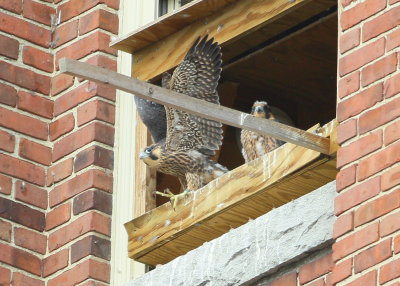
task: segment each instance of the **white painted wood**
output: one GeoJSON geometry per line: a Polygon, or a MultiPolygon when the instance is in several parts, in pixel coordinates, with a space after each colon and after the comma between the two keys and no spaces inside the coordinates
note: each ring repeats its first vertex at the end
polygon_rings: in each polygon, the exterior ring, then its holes
{"type": "MultiPolygon", "coordinates": [[[[145,272],[145,266],[128,258],[128,238],[123,224],[132,219],[134,212],[134,202],[135,198],[134,191],[135,156],[134,152],[135,148],[135,143],[134,132],[136,125],[136,111],[134,103],[134,98],[130,95],[123,91],[117,89],[115,137],[114,158],[114,184],[113,205],[111,243],[112,248],[111,257],[111,285],[121,285],[141,275],[145,272]]],[[[154,20],[157,0],[121,0],[120,4],[119,19],[120,35],[126,34],[130,31],[134,30],[154,20]]],[[[131,72],[131,54],[119,51],[118,56],[118,72],[122,74],[130,76],[131,72]]]]}

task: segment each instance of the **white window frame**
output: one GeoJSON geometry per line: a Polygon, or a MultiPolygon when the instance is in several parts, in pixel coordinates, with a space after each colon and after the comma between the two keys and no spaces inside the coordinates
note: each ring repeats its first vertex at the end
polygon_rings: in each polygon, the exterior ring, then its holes
{"type": "MultiPolygon", "coordinates": [[[[116,111],[115,137],[114,156],[114,185],[111,242],[111,278],[110,285],[120,286],[141,275],[145,272],[145,266],[128,258],[128,237],[125,229],[123,225],[132,219],[134,215],[135,198],[134,194],[135,178],[135,144],[136,112],[134,101],[134,97],[121,91],[117,90],[116,111]]],[[[158,0],[120,0],[119,21],[119,35],[122,36],[154,20],[157,14],[158,0]]],[[[118,72],[130,76],[132,59],[131,54],[119,51],[118,54],[118,72]]]]}

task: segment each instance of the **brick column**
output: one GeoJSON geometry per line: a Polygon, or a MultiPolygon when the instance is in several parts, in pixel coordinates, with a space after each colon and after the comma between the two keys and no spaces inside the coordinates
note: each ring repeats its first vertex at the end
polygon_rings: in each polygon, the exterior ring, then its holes
{"type": "Polygon", "coordinates": [[[399,163],[400,159],[400,75],[399,71],[400,21],[400,0],[370,0],[362,1],[341,0],[339,4],[339,29],[338,98],[337,117],[339,122],[338,137],[341,148],[338,153],[337,197],[335,201],[335,212],[338,217],[334,227],[333,259],[335,264],[332,275],[332,282],[337,285],[397,285],[400,278],[400,167],[399,163]]]}
{"type": "Polygon", "coordinates": [[[98,0],[91,1],[69,0],[60,1],[17,0],[13,1],[0,1],[0,229],[0,285],[109,285],[110,275],[110,240],[114,128],[115,118],[115,89],[65,75],[57,75],[57,61],[63,57],[70,57],[116,71],[116,52],[108,47],[111,35],[118,34],[118,0],[98,0]]]}

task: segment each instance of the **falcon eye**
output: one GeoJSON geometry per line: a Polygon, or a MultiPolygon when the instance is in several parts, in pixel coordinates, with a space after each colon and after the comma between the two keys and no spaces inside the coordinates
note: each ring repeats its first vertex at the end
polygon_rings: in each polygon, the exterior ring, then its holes
{"type": "Polygon", "coordinates": [[[150,154],[151,153],[151,149],[150,148],[146,148],[145,151],[145,153],[150,154]]]}

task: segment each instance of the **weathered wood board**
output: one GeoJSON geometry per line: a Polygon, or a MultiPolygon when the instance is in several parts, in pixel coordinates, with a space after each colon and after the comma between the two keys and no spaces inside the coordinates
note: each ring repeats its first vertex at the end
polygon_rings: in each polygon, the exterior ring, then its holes
{"type": "Polygon", "coordinates": [[[330,138],[331,144],[331,157],[312,150],[290,144],[286,144],[263,157],[241,166],[233,170],[204,187],[178,202],[175,211],[169,202],[125,224],[129,239],[129,256],[136,260],[150,265],[163,264],[225,233],[231,229],[239,226],[275,208],[301,196],[335,179],[336,175],[336,122],[335,120],[320,129],[321,135],[330,138]]]}

